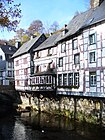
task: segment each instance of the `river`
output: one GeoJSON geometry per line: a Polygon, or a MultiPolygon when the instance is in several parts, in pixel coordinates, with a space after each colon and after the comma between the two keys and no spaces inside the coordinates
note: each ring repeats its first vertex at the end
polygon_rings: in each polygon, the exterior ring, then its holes
{"type": "Polygon", "coordinates": [[[26,113],[16,114],[9,114],[3,117],[0,117],[0,140],[104,140],[105,138],[105,128],[104,128],[97,126],[91,124],[83,123],[76,122],[64,117],[61,117],[49,115],[44,113],[38,114],[38,112],[34,112],[28,113],[30,112],[24,112],[26,113]]]}

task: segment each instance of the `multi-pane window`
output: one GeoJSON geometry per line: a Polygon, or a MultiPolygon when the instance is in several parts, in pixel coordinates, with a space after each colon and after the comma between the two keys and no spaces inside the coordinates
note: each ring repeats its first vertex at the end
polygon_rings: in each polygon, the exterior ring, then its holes
{"type": "Polygon", "coordinates": [[[63,57],[62,57],[60,58],[59,59],[59,67],[63,67],[63,57]]]}
{"type": "Polygon", "coordinates": [[[67,85],[67,74],[63,74],[63,84],[64,86],[67,85]]]}
{"type": "Polygon", "coordinates": [[[79,86],[79,73],[74,73],[74,84],[75,86],[79,86]]]}
{"type": "Polygon", "coordinates": [[[95,60],[95,52],[90,52],[89,56],[90,58],[90,63],[91,63],[95,62],[96,58],[95,60]]]}
{"type": "Polygon", "coordinates": [[[80,64],[80,54],[78,53],[79,54],[75,54],[74,57],[74,64],[80,64]]]}
{"type": "Polygon", "coordinates": [[[59,74],[58,77],[58,86],[62,86],[62,74],[59,74]]]}
{"type": "Polygon", "coordinates": [[[89,75],[89,82],[91,87],[94,86],[96,86],[96,72],[90,72],[89,75]]]}
{"type": "Polygon", "coordinates": [[[96,43],[96,41],[95,34],[91,34],[90,36],[89,34],[89,44],[91,45],[95,43],[96,43]]]}
{"type": "Polygon", "coordinates": [[[77,39],[73,39],[75,40],[72,40],[72,46],[73,50],[78,48],[77,39]]]}
{"type": "Polygon", "coordinates": [[[68,76],[68,85],[71,86],[73,85],[73,73],[69,73],[68,76]]]}
{"type": "Polygon", "coordinates": [[[61,46],[61,51],[62,53],[66,52],[66,43],[63,43],[61,46]]]}
{"type": "Polygon", "coordinates": [[[31,80],[31,84],[35,84],[35,78],[32,78],[31,80]]]}

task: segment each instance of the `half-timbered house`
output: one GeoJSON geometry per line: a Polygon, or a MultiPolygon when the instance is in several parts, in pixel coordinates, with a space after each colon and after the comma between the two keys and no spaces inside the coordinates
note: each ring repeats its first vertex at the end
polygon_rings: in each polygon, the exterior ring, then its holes
{"type": "Polygon", "coordinates": [[[0,85],[9,85],[14,84],[14,66],[12,56],[16,51],[18,49],[14,46],[9,45],[7,44],[3,44],[5,45],[0,45],[0,85]]]}
{"type": "Polygon", "coordinates": [[[46,36],[43,34],[37,37],[32,38],[27,42],[22,45],[13,56],[14,60],[14,66],[15,82],[15,88],[16,90],[25,91],[30,90],[30,77],[34,72],[34,55],[33,50],[39,46],[42,42],[46,40],[46,36]]]}
{"type": "Polygon", "coordinates": [[[104,0],[101,4],[94,8],[94,7],[85,12],[79,14],[75,16],[74,17],[70,22],[67,27],[68,32],[62,33],[58,38],[58,42],[59,42],[57,47],[59,51],[59,53],[57,53],[57,60],[58,64],[57,75],[58,82],[57,80],[57,93],[60,94],[76,95],[95,96],[104,96],[105,90],[105,38],[105,30],[104,32],[105,24],[105,2],[104,0]]]}
{"type": "Polygon", "coordinates": [[[57,65],[56,60],[57,60],[56,56],[57,58],[57,48],[55,44],[56,43],[55,41],[59,34],[59,33],[55,34],[54,34],[50,36],[38,47],[33,51],[35,52],[34,59],[35,73],[32,75],[31,80],[32,91],[44,91],[42,92],[46,91],[51,92],[49,91],[55,92],[56,88],[56,83],[57,65]]]}

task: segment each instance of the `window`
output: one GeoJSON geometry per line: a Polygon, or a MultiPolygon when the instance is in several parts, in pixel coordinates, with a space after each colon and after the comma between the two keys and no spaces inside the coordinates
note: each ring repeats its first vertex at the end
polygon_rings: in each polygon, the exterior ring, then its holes
{"type": "Polygon", "coordinates": [[[79,73],[74,73],[74,84],[75,86],[79,86],[79,73]]]}
{"type": "Polygon", "coordinates": [[[89,75],[89,82],[91,87],[96,86],[96,72],[90,72],[89,75]]]}
{"type": "Polygon", "coordinates": [[[16,61],[16,66],[20,65],[19,64],[19,60],[16,61]]]}
{"type": "Polygon", "coordinates": [[[0,71],[0,77],[4,76],[3,75],[3,71],[0,71]]]}
{"type": "Polygon", "coordinates": [[[39,84],[39,78],[41,78],[37,76],[36,79],[36,84],[39,84]]]}
{"type": "Polygon", "coordinates": [[[48,56],[51,56],[51,49],[52,48],[48,49],[48,56]]]}
{"type": "Polygon", "coordinates": [[[16,80],[17,86],[21,85],[19,84],[19,80],[16,80]]]}
{"type": "Polygon", "coordinates": [[[96,43],[95,34],[91,34],[90,36],[89,34],[89,44],[91,45],[96,43]]]}
{"type": "Polygon", "coordinates": [[[73,86],[73,73],[69,73],[68,78],[68,84],[69,86],[73,86]]]}
{"type": "Polygon", "coordinates": [[[40,57],[39,52],[40,51],[36,52],[36,58],[39,58],[40,57]]]}
{"type": "Polygon", "coordinates": [[[66,52],[66,43],[63,43],[61,46],[61,51],[62,53],[66,52]]]}
{"type": "Polygon", "coordinates": [[[2,55],[0,55],[0,62],[2,59],[2,55]]]}
{"type": "Polygon", "coordinates": [[[63,67],[63,57],[62,57],[60,58],[59,59],[59,67],[63,67]]]}
{"type": "Polygon", "coordinates": [[[8,77],[12,77],[12,71],[8,71],[8,77]]]}
{"type": "Polygon", "coordinates": [[[63,84],[64,86],[67,85],[67,74],[63,74],[63,84]]]}
{"type": "Polygon", "coordinates": [[[26,67],[24,70],[24,75],[28,75],[28,69],[26,67]]]}
{"type": "Polygon", "coordinates": [[[27,88],[28,84],[28,79],[25,79],[25,85],[27,88]]]}
{"type": "Polygon", "coordinates": [[[72,40],[72,46],[73,50],[74,50],[78,48],[77,39],[73,39],[75,40],[72,40]]]}
{"type": "Polygon", "coordinates": [[[58,76],[58,86],[62,86],[62,75],[60,73],[58,76]]]}
{"type": "Polygon", "coordinates": [[[80,54],[78,53],[79,54],[75,54],[74,57],[74,64],[79,64],[80,62],[80,54]]]}
{"type": "Polygon", "coordinates": [[[8,62],[8,68],[12,68],[12,62],[8,62]]]}
{"type": "Polygon", "coordinates": [[[89,56],[90,58],[90,63],[96,62],[95,61],[95,52],[90,52],[89,56]]]}
{"type": "Polygon", "coordinates": [[[39,65],[37,66],[36,67],[36,73],[40,71],[39,67],[40,69],[39,65]]]}
{"type": "Polygon", "coordinates": [[[23,61],[24,64],[27,64],[27,58],[24,58],[23,61]]]}
{"type": "Polygon", "coordinates": [[[16,76],[19,76],[19,70],[16,70],[16,76]]]}

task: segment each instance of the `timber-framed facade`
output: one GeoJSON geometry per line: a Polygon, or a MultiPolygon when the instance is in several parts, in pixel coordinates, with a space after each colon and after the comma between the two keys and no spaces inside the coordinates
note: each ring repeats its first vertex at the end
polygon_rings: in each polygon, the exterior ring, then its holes
{"type": "MultiPolygon", "coordinates": [[[[61,33],[51,35],[50,37],[45,40],[40,44],[31,52],[32,56],[33,56],[31,61],[29,58],[29,64],[32,63],[33,65],[32,67],[28,66],[29,73],[27,75],[27,80],[25,75],[25,85],[23,85],[23,91],[30,91],[35,92],[42,91],[44,92],[49,91],[55,91],[57,95],[58,94],[76,95],[83,96],[101,97],[105,97],[105,41],[105,11],[104,9],[105,5],[105,1],[103,1],[100,5],[93,9],[92,8],[85,12],[79,14],[73,17],[73,18],[61,33]],[[32,74],[30,71],[33,70],[32,74]]],[[[17,81],[16,82],[16,88],[17,90],[21,89],[22,84],[18,85],[19,80],[17,81]]],[[[19,55],[14,58],[15,64],[19,56],[19,55]]],[[[16,77],[16,72],[17,66],[15,69],[15,79],[16,77]]],[[[24,68],[24,65],[20,66],[24,68]]]]}

